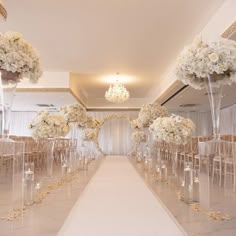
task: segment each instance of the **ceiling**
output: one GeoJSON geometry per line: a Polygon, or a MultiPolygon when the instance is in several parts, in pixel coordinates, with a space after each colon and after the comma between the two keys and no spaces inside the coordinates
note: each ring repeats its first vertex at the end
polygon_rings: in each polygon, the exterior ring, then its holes
{"type": "MultiPolygon", "coordinates": [[[[8,12],[7,22],[0,21],[1,31],[19,31],[40,52],[43,67],[45,71],[65,71],[74,73],[79,75],[80,84],[92,107],[112,107],[113,105],[104,101],[104,94],[110,83],[106,78],[118,72],[122,75],[127,76],[124,82],[126,86],[130,91],[131,97],[136,99],[138,106],[148,101],[153,102],[158,95],[154,98],[149,96],[149,92],[156,86],[161,76],[175,59],[186,43],[190,42],[203,28],[218,8],[223,4],[224,0],[176,0],[95,0],[91,1],[83,0],[42,0],[38,1],[26,0],[5,0],[3,2],[8,12]],[[95,100],[100,99],[99,105],[95,100]]],[[[122,107],[128,107],[135,102],[131,100],[131,104],[125,103],[122,107]]]]}

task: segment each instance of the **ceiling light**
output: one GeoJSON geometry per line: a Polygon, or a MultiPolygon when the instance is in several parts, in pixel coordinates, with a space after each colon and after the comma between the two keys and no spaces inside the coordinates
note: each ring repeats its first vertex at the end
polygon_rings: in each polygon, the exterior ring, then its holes
{"type": "Polygon", "coordinates": [[[130,95],[129,93],[122,83],[119,82],[119,74],[117,74],[117,78],[115,83],[109,87],[110,88],[106,91],[105,96],[106,100],[113,103],[122,103],[129,99],[130,95]]]}

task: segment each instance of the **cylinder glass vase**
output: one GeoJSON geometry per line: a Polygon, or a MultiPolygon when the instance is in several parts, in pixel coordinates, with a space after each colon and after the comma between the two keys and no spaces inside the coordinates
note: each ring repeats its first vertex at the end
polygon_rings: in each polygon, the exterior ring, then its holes
{"type": "Polygon", "coordinates": [[[55,139],[51,138],[48,138],[46,142],[46,151],[47,161],[46,165],[47,171],[47,177],[52,177],[53,175],[53,171],[54,155],[55,139]]]}
{"type": "Polygon", "coordinates": [[[32,205],[34,202],[34,163],[32,162],[26,162],[24,168],[24,204],[27,205],[32,205]]]}
{"type": "Polygon", "coordinates": [[[193,202],[193,172],[192,163],[188,162],[185,162],[184,165],[184,187],[184,202],[188,203],[188,204],[193,202]]]}
{"type": "Polygon", "coordinates": [[[209,101],[210,105],[212,121],[213,133],[213,139],[216,140],[220,140],[220,112],[222,96],[223,88],[223,84],[216,84],[216,75],[211,75],[209,76],[205,86],[207,91],[209,101]]]}
{"type": "Polygon", "coordinates": [[[10,124],[11,120],[11,110],[16,89],[19,76],[19,75],[20,74],[11,72],[4,70],[0,70],[0,97],[1,117],[1,131],[2,139],[6,141],[12,141],[9,137],[10,124]]]}

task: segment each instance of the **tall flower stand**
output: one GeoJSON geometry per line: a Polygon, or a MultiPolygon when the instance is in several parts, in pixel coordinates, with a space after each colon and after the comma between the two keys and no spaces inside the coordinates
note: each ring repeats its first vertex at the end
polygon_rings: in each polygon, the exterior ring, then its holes
{"type": "MultiPolygon", "coordinates": [[[[0,218],[7,221],[11,222],[10,224],[10,228],[14,228],[21,227],[23,224],[24,195],[24,146],[25,146],[23,142],[16,142],[12,141],[0,140],[0,176],[1,174],[0,183],[0,218]]],[[[1,226],[1,220],[0,223],[1,226]]]]}
{"type": "Polygon", "coordinates": [[[54,156],[55,139],[53,138],[48,138],[46,141],[45,145],[46,151],[46,165],[47,177],[50,177],[50,179],[53,175],[54,156]]]}
{"type": "MultiPolygon", "coordinates": [[[[218,84],[215,82],[219,79],[217,73],[212,75],[208,76],[205,85],[208,95],[211,112],[212,121],[213,135],[213,139],[208,141],[203,142],[199,142],[198,146],[199,160],[199,195],[200,203],[203,207],[207,208],[211,208],[211,173],[211,169],[214,157],[218,155],[221,151],[220,150],[223,141],[220,138],[220,112],[222,96],[223,88],[223,84],[218,84]],[[205,160],[203,161],[200,160],[205,160]]],[[[220,159],[219,163],[219,167],[220,171],[219,176],[219,186],[223,185],[222,184],[222,164],[220,159]]]]}

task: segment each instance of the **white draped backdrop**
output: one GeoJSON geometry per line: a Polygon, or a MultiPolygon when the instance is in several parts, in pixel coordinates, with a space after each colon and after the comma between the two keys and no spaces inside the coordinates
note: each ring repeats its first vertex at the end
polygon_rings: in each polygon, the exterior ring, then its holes
{"type": "MultiPolygon", "coordinates": [[[[132,131],[130,125],[128,121],[124,119],[113,119],[115,120],[106,121],[102,127],[99,136],[99,142],[101,147],[104,152],[110,155],[123,155],[127,154],[130,150],[132,146],[131,135],[132,131]]],[[[212,129],[210,112],[174,112],[177,114],[192,119],[196,126],[196,131],[195,135],[206,135],[212,133],[212,129]]],[[[28,125],[32,119],[35,115],[35,112],[12,112],[11,133],[13,135],[30,136],[31,134],[28,125]]],[[[224,134],[236,133],[236,105],[228,107],[221,110],[221,133],[224,134]]],[[[139,112],[133,111],[128,111],[126,112],[89,112],[89,116],[90,115],[100,120],[112,114],[121,114],[129,118],[136,118],[139,112]]],[[[81,137],[80,131],[78,131],[78,137],[81,137]]]]}

